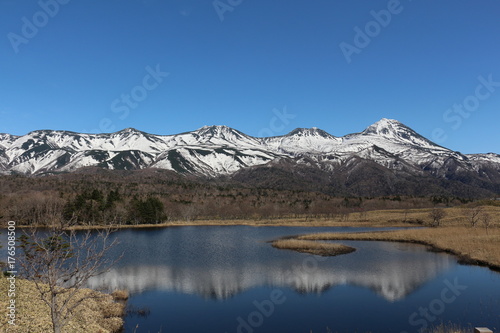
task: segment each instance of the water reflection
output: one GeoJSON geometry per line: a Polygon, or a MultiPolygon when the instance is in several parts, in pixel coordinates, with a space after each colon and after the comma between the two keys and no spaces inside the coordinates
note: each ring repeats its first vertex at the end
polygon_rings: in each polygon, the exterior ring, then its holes
{"type": "Polygon", "coordinates": [[[288,229],[273,228],[253,228],[243,227],[221,228],[187,228],[167,229],[155,232],[130,234],[125,232],[119,235],[125,250],[124,261],[107,273],[89,281],[89,287],[96,288],[104,286],[112,288],[126,289],[135,294],[150,290],[174,291],[208,298],[224,300],[255,287],[264,286],[283,288],[290,288],[300,293],[320,293],[339,285],[351,285],[368,288],[389,301],[400,300],[440,274],[448,270],[456,263],[451,256],[427,252],[423,246],[380,242],[363,242],[345,241],[341,243],[355,247],[357,252],[337,257],[319,257],[288,251],[274,249],[266,241],[284,233],[288,229]],[[135,243],[128,237],[135,237],[135,243]]]}

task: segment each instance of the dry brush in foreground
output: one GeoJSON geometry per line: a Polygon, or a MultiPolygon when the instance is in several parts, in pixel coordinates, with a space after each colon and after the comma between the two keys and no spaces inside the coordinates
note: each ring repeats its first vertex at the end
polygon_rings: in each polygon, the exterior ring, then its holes
{"type": "MultiPolygon", "coordinates": [[[[69,322],[63,329],[63,333],[85,333],[89,332],[102,333],[112,333],[119,332],[123,325],[123,315],[125,305],[121,302],[116,302],[111,295],[100,293],[90,289],[81,289],[77,291],[85,300],[71,318],[69,322]],[[88,297],[90,293],[92,297],[88,297]]],[[[17,289],[16,302],[17,318],[15,326],[8,324],[6,315],[0,321],[0,331],[12,333],[44,333],[52,331],[52,326],[49,306],[42,301],[39,296],[39,292],[34,283],[23,279],[16,279],[16,285],[17,289]]],[[[3,277],[0,281],[0,295],[7,295],[8,281],[3,277]]],[[[0,307],[4,310],[7,306],[7,300],[2,299],[0,302],[0,307]]]]}

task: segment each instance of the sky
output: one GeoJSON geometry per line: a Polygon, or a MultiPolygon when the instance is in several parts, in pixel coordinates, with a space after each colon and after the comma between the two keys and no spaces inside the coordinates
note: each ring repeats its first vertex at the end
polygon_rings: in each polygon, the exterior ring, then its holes
{"type": "Polygon", "coordinates": [[[226,125],[253,136],[283,135],[299,127],[318,127],[336,136],[359,132],[382,118],[396,119],[438,144],[463,153],[500,153],[499,131],[500,115],[500,2],[496,0],[469,1],[459,0],[352,0],[94,0],[0,0],[0,132],[21,135],[37,129],[49,129],[93,133],[112,132],[131,127],[153,134],[174,134],[194,130],[205,125],[226,125]]]}

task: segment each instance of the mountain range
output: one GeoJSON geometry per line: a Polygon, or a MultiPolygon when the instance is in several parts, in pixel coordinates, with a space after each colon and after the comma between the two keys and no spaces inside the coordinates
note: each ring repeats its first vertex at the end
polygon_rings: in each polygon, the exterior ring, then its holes
{"type": "Polygon", "coordinates": [[[285,135],[260,138],[250,136],[226,126],[205,126],[197,130],[174,135],[155,135],[129,128],[114,133],[100,134],[85,134],[66,131],[39,130],[20,136],[0,133],[0,174],[42,175],[71,172],[87,167],[94,167],[113,170],[164,169],[204,178],[228,178],[237,182],[267,187],[314,190],[333,194],[344,193],[362,195],[406,194],[417,195],[433,193],[471,197],[496,195],[500,193],[500,155],[494,153],[480,154],[462,154],[434,143],[398,121],[384,118],[360,132],[337,137],[317,128],[298,128],[285,135]]]}

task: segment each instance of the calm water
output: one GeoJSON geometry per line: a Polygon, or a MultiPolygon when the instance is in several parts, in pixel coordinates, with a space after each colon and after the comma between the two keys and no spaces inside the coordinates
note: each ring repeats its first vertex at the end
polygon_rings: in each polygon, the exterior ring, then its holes
{"type": "Polygon", "coordinates": [[[124,251],[124,258],[110,272],[91,281],[90,287],[107,286],[113,288],[128,289],[131,294],[128,305],[141,312],[132,312],[126,318],[126,332],[162,332],[256,332],[282,332],[323,333],[330,329],[334,332],[417,332],[420,328],[449,321],[465,325],[488,326],[495,330],[500,329],[500,275],[485,268],[458,265],[454,257],[444,254],[427,252],[424,246],[379,242],[342,241],[341,243],[355,247],[357,251],[347,255],[326,258],[272,248],[265,242],[282,236],[327,231],[353,231],[353,228],[232,227],[184,227],[143,230],[123,230],[116,233],[121,243],[111,255],[124,251]]]}

